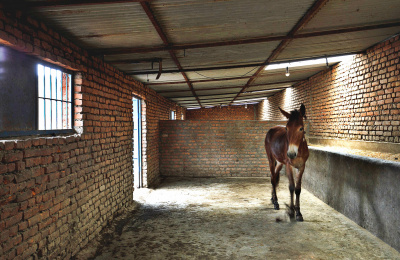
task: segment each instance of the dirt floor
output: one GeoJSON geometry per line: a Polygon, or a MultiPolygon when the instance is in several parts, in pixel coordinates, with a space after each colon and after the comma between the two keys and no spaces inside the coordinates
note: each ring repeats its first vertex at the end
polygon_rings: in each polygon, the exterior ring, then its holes
{"type": "Polygon", "coordinates": [[[270,198],[271,187],[269,178],[168,178],[156,189],[138,189],[134,194],[137,207],[116,219],[97,241],[79,253],[75,259],[400,259],[400,253],[383,242],[303,189],[301,197],[301,206],[304,222],[297,222],[289,218],[284,205],[290,201],[286,178],[282,177],[278,194],[281,210],[274,210],[270,198]]]}

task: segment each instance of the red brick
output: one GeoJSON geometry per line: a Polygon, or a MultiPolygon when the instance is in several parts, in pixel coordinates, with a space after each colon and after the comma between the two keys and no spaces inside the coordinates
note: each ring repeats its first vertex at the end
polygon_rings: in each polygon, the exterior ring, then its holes
{"type": "Polygon", "coordinates": [[[4,162],[7,163],[19,161],[23,159],[23,152],[21,151],[17,151],[19,152],[9,153],[5,154],[4,158],[3,159],[4,162]]]}

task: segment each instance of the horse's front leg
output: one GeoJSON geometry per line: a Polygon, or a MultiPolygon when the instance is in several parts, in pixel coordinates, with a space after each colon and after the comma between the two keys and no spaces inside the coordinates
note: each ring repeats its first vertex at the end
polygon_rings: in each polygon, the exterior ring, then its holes
{"type": "Polygon", "coordinates": [[[272,159],[270,159],[270,166],[271,176],[272,192],[272,196],[271,200],[274,205],[274,209],[277,210],[279,210],[279,205],[276,193],[276,189],[278,185],[279,181],[279,173],[282,166],[283,165],[276,161],[275,161],[272,159]],[[276,163],[276,168],[275,166],[276,163]]]}
{"type": "Polygon", "coordinates": [[[298,171],[296,175],[296,184],[295,188],[296,200],[295,208],[296,214],[296,220],[299,221],[303,221],[303,219],[302,215],[300,211],[300,197],[301,189],[302,177],[305,167],[305,165],[303,165],[298,171]]]}
{"type": "Polygon", "coordinates": [[[292,218],[294,217],[294,193],[295,187],[293,175],[293,170],[292,166],[288,163],[286,165],[286,171],[289,182],[290,200],[290,205],[288,211],[289,216],[292,218]]]}

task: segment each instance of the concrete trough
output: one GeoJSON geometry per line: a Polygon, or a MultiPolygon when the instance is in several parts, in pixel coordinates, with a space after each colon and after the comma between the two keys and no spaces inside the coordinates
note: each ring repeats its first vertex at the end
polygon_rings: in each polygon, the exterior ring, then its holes
{"type": "Polygon", "coordinates": [[[375,235],[400,252],[400,193],[399,189],[400,185],[400,163],[367,157],[348,154],[310,146],[310,154],[303,177],[303,187],[332,207],[375,235]]]}

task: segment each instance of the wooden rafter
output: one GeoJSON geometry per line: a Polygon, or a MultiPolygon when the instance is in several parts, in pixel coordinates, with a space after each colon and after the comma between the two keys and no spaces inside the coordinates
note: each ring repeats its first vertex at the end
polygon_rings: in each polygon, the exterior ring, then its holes
{"type": "MultiPolygon", "coordinates": [[[[290,81],[284,81],[268,83],[255,85],[251,85],[251,87],[269,86],[272,85],[286,84],[299,82],[302,80],[292,80],[290,81]]],[[[241,85],[239,86],[220,87],[218,88],[207,88],[197,89],[196,92],[207,91],[219,90],[226,89],[231,89],[242,88],[243,86],[241,85]]],[[[188,91],[184,90],[165,90],[161,91],[157,91],[157,93],[163,94],[168,93],[176,93],[189,92],[189,89],[188,91]]],[[[269,90],[267,89],[259,89],[262,90],[269,90]]]]}
{"type": "Polygon", "coordinates": [[[264,65],[259,68],[248,81],[246,84],[237,95],[231,102],[231,104],[243,93],[259,75],[271,61],[275,59],[286,47],[292,40],[294,35],[308,23],[320,10],[329,0],[317,0],[305,14],[296,24],[287,35],[289,38],[282,41],[280,43],[274,50],[264,63],[264,65]]]}
{"type": "Polygon", "coordinates": [[[13,7],[17,8],[21,10],[33,8],[43,8],[52,7],[75,6],[96,5],[107,4],[125,3],[138,2],[148,2],[152,0],[50,0],[28,1],[24,1],[22,4],[20,1],[10,0],[6,0],[2,3],[8,6],[6,7],[13,7]]]}
{"type": "Polygon", "coordinates": [[[308,38],[331,35],[348,33],[365,31],[378,29],[382,29],[396,27],[400,26],[400,21],[396,21],[392,22],[373,25],[352,27],[332,30],[321,31],[297,34],[293,35],[288,34],[283,36],[269,36],[246,39],[234,40],[229,40],[217,42],[203,43],[194,43],[178,45],[158,46],[149,47],[129,48],[96,49],[90,50],[90,52],[96,55],[112,55],[136,53],[145,53],[165,51],[174,50],[184,50],[202,48],[218,47],[258,43],[290,40],[304,38],[308,38]]]}
{"type": "MultiPolygon", "coordinates": [[[[140,2],[140,3],[144,10],[146,14],[152,23],[157,32],[162,40],[165,46],[169,46],[169,43],[168,39],[155,17],[153,11],[152,11],[149,3],[147,2],[140,2]]],[[[185,72],[181,72],[182,76],[184,77],[185,81],[189,87],[189,88],[201,107],[202,107],[200,100],[197,96],[196,92],[195,92],[192,84],[188,78],[185,72]]],[[[169,50],[169,53],[179,70],[183,70],[183,69],[178,59],[173,50],[169,50]]]]}

